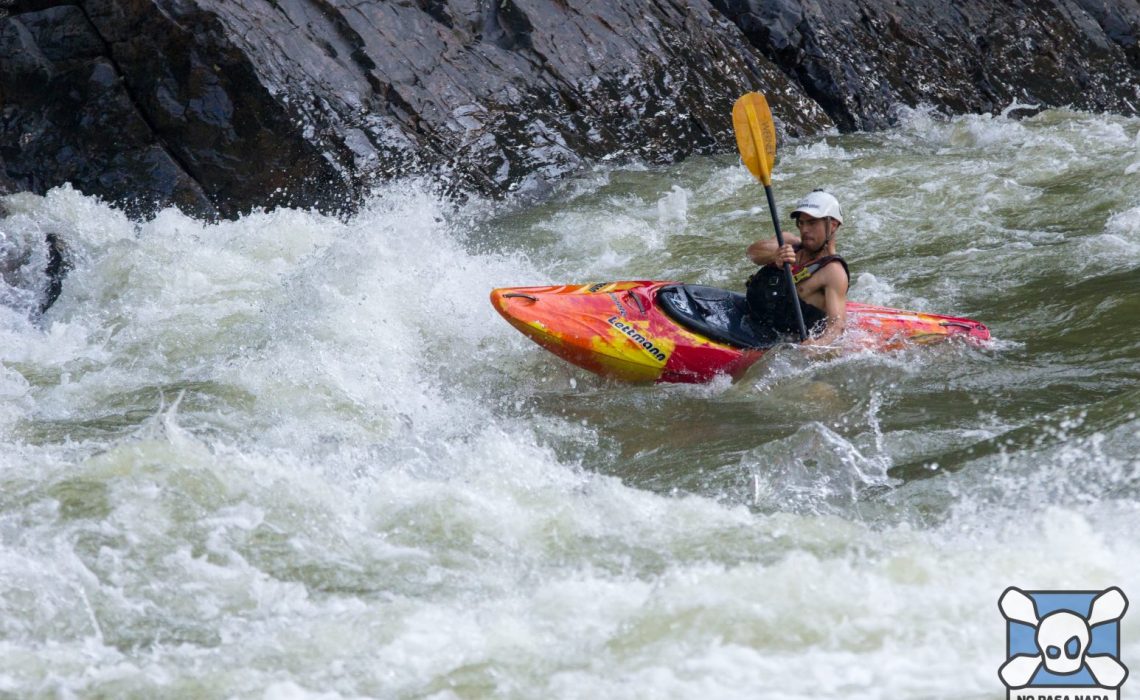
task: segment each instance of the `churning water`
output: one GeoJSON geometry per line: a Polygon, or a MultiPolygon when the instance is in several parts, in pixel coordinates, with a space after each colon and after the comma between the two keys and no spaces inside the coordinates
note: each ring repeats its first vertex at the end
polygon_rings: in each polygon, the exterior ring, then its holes
{"type": "MultiPolygon", "coordinates": [[[[346,220],[290,210],[209,225],[169,210],[142,224],[68,188],[7,198],[6,241],[60,234],[74,264],[60,300],[42,319],[28,320],[26,292],[8,288],[0,323],[0,695],[13,697],[398,698],[422,697],[699,698],[999,698],[1005,638],[996,602],[1004,587],[1098,589],[1112,584],[1140,597],[1140,231],[1140,120],[1052,111],[1023,121],[973,116],[944,121],[913,111],[897,130],[783,144],[773,187],[783,209],[815,186],[829,187],[847,207],[839,248],[853,265],[851,299],[979,318],[998,339],[987,349],[953,345],[813,360],[792,347],[776,350],[738,382],[699,387],[626,386],[592,377],[547,354],[501,321],[486,299],[492,286],[670,278],[738,288],[750,272],[745,245],[772,232],[760,189],[734,158],[695,159],[668,169],[604,168],[582,175],[541,206],[449,205],[428,182],[407,182],[378,189],[363,212],[346,220]]],[[[1123,662],[1140,665],[1140,612],[1122,620],[1123,662]]]]}

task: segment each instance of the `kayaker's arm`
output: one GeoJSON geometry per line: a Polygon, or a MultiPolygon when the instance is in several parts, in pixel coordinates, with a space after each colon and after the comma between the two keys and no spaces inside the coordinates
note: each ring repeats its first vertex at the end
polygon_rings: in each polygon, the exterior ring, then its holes
{"type": "MultiPolygon", "coordinates": [[[[748,247],[747,254],[750,260],[754,263],[761,266],[771,264],[775,264],[778,260],[778,255],[779,247],[775,238],[768,239],[762,239],[756,241],[748,247]]],[[[790,245],[794,247],[801,244],[800,238],[784,232],[783,237],[786,246],[790,245]]],[[[792,260],[788,262],[794,262],[794,255],[792,260]]]]}

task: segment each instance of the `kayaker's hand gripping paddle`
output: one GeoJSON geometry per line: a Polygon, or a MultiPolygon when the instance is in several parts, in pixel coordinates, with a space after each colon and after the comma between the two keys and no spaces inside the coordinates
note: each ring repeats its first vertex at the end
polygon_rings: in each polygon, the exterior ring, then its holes
{"type": "MultiPolygon", "coordinates": [[[[776,153],[776,137],[774,124],[766,99],[759,93],[751,92],[739,97],[732,110],[733,123],[739,150],[745,165],[764,187],[776,234],[777,245],[782,248],[784,241],[771,186],[771,175],[776,153]]],[[[785,275],[790,294],[789,301],[794,308],[801,342],[808,338],[790,264],[785,262],[784,267],[785,275]]]]}

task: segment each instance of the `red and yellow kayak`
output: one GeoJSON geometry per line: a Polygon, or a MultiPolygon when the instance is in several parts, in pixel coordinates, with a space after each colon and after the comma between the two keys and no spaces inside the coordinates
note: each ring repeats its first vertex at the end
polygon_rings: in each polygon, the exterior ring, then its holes
{"type": "MultiPolygon", "coordinates": [[[[749,335],[741,325],[745,310],[744,295],[713,288],[658,281],[620,281],[595,284],[501,288],[491,291],[491,303],[510,324],[547,350],[578,366],[598,374],[632,382],[666,382],[703,383],[723,374],[737,377],[758,360],[772,344],[749,335]]],[[[986,326],[974,320],[847,302],[849,342],[861,349],[890,350],[914,343],[925,343],[955,337],[978,343],[990,339],[986,326]]]]}

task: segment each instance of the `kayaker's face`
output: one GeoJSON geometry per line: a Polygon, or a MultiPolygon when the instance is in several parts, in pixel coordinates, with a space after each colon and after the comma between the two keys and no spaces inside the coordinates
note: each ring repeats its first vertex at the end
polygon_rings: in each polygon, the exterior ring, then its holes
{"type": "Polygon", "coordinates": [[[801,212],[796,220],[796,225],[799,231],[803,247],[816,252],[826,244],[828,236],[828,225],[831,220],[824,218],[815,218],[801,212]]]}

